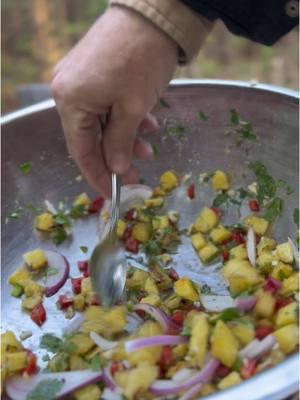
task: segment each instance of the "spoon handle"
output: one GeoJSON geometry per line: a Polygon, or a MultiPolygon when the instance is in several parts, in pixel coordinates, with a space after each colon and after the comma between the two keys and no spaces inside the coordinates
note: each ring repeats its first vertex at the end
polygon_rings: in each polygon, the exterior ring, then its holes
{"type": "Polygon", "coordinates": [[[112,213],[111,217],[110,234],[114,232],[116,228],[119,217],[120,211],[120,177],[114,173],[112,173],[112,201],[111,205],[112,209],[111,213],[112,213]]]}

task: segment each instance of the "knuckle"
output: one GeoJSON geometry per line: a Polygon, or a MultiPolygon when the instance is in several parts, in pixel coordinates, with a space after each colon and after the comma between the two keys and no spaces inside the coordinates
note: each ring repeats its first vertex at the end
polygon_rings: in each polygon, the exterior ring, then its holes
{"type": "Polygon", "coordinates": [[[53,96],[55,100],[56,101],[62,104],[66,103],[68,101],[72,98],[74,97],[74,90],[72,84],[67,80],[59,73],[53,78],[53,79],[51,83],[51,89],[53,96]]]}

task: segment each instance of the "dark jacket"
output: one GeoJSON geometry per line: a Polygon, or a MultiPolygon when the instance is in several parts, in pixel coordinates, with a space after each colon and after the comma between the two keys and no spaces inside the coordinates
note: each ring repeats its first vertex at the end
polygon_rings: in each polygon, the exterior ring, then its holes
{"type": "Polygon", "coordinates": [[[299,15],[299,0],[181,0],[188,6],[198,13],[211,20],[220,19],[224,22],[228,29],[235,34],[240,35],[265,45],[271,45],[296,26],[298,25],[299,15]]]}

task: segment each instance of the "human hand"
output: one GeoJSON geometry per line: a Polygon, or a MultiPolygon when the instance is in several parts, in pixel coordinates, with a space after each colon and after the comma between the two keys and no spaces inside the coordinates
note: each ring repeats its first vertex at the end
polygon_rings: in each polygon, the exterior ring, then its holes
{"type": "Polygon", "coordinates": [[[111,195],[111,171],[121,175],[125,182],[136,182],[137,174],[131,166],[132,156],[144,159],[153,157],[151,146],[136,136],[138,129],[152,131],[158,129],[157,122],[149,112],[155,104],[171,79],[177,63],[177,46],[174,41],[141,16],[134,12],[121,7],[112,7],[97,21],[82,39],[60,62],[56,67],[52,84],[53,93],[62,122],[68,149],[84,176],[92,187],[106,197],[111,195]],[[108,120],[101,134],[99,115],[108,114],[108,120]]]}

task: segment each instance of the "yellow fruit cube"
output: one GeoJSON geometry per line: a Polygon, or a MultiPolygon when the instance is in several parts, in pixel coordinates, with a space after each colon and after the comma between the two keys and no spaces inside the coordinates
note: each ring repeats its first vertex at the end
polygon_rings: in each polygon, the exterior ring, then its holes
{"type": "Polygon", "coordinates": [[[271,252],[263,250],[258,256],[257,261],[257,263],[258,267],[263,271],[269,271],[272,267],[272,262],[274,261],[274,257],[273,257],[271,252]]]}
{"type": "Polygon", "coordinates": [[[46,212],[39,215],[35,218],[35,228],[38,230],[47,232],[51,230],[54,227],[55,223],[53,215],[50,213],[46,212]]]}
{"type": "Polygon", "coordinates": [[[168,226],[169,228],[170,224],[168,216],[164,215],[162,216],[155,216],[152,220],[152,225],[154,230],[167,228],[168,226]]]}
{"type": "Polygon", "coordinates": [[[243,346],[245,346],[253,340],[255,336],[255,330],[253,324],[249,323],[240,322],[236,321],[237,322],[231,322],[229,327],[231,331],[233,334],[241,344],[243,346]]]}
{"type": "Polygon", "coordinates": [[[282,351],[286,354],[288,354],[292,352],[298,344],[299,340],[299,327],[295,324],[291,324],[283,327],[273,332],[273,335],[276,339],[282,351]]]}
{"type": "Polygon", "coordinates": [[[85,299],[83,295],[82,294],[78,294],[73,297],[73,307],[75,311],[83,311],[85,307],[85,299]]]}
{"type": "Polygon", "coordinates": [[[297,293],[299,289],[299,272],[295,273],[288,278],[283,280],[282,285],[282,286],[279,293],[284,296],[288,296],[292,294],[297,293]]]}
{"type": "Polygon", "coordinates": [[[31,310],[37,305],[42,303],[42,295],[37,294],[32,297],[27,297],[23,298],[22,303],[22,308],[26,310],[31,310]]]}
{"type": "Polygon", "coordinates": [[[83,358],[77,354],[71,354],[69,358],[70,368],[71,371],[78,370],[83,370],[87,368],[87,364],[83,358]]]}
{"type": "Polygon", "coordinates": [[[80,334],[76,334],[70,339],[70,343],[72,343],[76,346],[76,350],[74,350],[74,353],[80,355],[84,355],[90,351],[94,346],[95,348],[95,344],[94,342],[88,335],[79,333],[80,334]]]}
{"type": "Polygon", "coordinates": [[[132,276],[126,280],[126,287],[127,289],[138,290],[143,290],[144,288],[145,283],[149,275],[147,272],[140,270],[136,269],[138,270],[135,270],[132,276]]]}
{"type": "Polygon", "coordinates": [[[215,227],[218,223],[219,218],[217,214],[212,210],[210,208],[204,207],[196,219],[194,223],[194,228],[199,232],[203,233],[207,233],[215,227]]]}
{"type": "Polygon", "coordinates": [[[91,203],[91,201],[87,194],[85,193],[81,193],[83,194],[78,195],[75,199],[73,203],[73,205],[74,207],[79,206],[84,206],[89,207],[91,203]]]}
{"type": "Polygon", "coordinates": [[[143,222],[137,222],[133,227],[132,234],[133,238],[143,243],[147,242],[150,238],[152,233],[152,230],[151,223],[143,222]]]}
{"type": "Polygon", "coordinates": [[[219,255],[219,250],[213,243],[209,242],[205,245],[205,246],[198,251],[198,254],[200,258],[203,263],[209,263],[219,255]]]}
{"type": "Polygon", "coordinates": [[[160,180],[160,186],[161,186],[163,190],[169,191],[169,190],[173,189],[178,186],[178,179],[174,172],[170,171],[167,171],[161,175],[160,180]]]}
{"type": "Polygon", "coordinates": [[[145,304],[149,304],[156,307],[160,305],[161,301],[160,298],[158,294],[151,294],[147,296],[142,298],[140,301],[140,303],[145,304]]]}
{"type": "Polygon", "coordinates": [[[261,290],[256,293],[257,301],[254,310],[255,314],[260,317],[270,318],[273,315],[275,307],[276,300],[270,292],[262,290],[261,290]]]}
{"type": "Polygon", "coordinates": [[[257,246],[257,253],[259,254],[263,251],[270,251],[274,249],[275,249],[276,245],[276,241],[273,239],[268,237],[262,236],[257,246]]]}
{"type": "Polygon", "coordinates": [[[192,282],[187,278],[183,277],[175,282],[174,285],[174,292],[179,296],[184,299],[192,301],[198,301],[199,299],[199,294],[195,288],[192,282]]]}
{"type": "Polygon", "coordinates": [[[297,324],[298,320],[298,316],[299,308],[297,302],[293,302],[279,309],[276,316],[275,321],[276,327],[280,327],[291,324],[297,324]]]}
{"type": "Polygon", "coordinates": [[[196,250],[199,250],[203,248],[207,243],[207,242],[202,234],[200,232],[195,234],[194,233],[191,237],[191,241],[193,246],[196,250]]]}
{"type": "Polygon", "coordinates": [[[27,352],[25,351],[20,351],[22,352],[6,353],[4,357],[5,358],[4,362],[8,371],[12,373],[15,372],[19,371],[25,368],[27,363],[27,352]]]}
{"type": "Polygon", "coordinates": [[[44,251],[40,249],[35,249],[35,250],[28,252],[23,255],[23,258],[27,266],[28,266],[34,270],[37,271],[47,266],[48,262],[46,255],[44,251]]]}
{"type": "Polygon", "coordinates": [[[37,295],[42,295],[44,290],[44,288],[34,281],[29,281],[25,287],[24,292],[27,297],[33,297],[37,295]]]}
{"type": "Polygon", "coordinates": [[[244,219],[244,225],[248,228],[252,227],[256,234],[257,234],[261,236],[265,234],[268,228],[269,224],[269,223],[266,219],[252,215],[250,215],[244,219]]]}
{"type": "Polygon", "coordinates": [[[289,242],[285,242],[287,243],[284,243],[277,245],[276,250],[276,256],[283,262],[289,264],[293,263],[294,257],[292,248],[289,242]]]}
{"type": "Polygon", "coordinates": [[[221,380],[217,385],[220,390],[223,390],[231,386],[236,385],[242,382],[242,381],[241,377],[239,373],[235,371],[233,371],[222,379],[221,380]]]}
{"type": "Polygon", "coordinates": [[[99,306],[89,306],[85,312],[85,320],[82,326],[81,331],[88,333],[93,331],[102,335],[106,337],[110,337],[112,335],[123,332],[124,329],[127,324],[125,308],[121,306],[116,306],[109,309],[106,309],[99,306]]]}
{"type": "Polygon", "coordinates": [[[123,236],[125,232],[127,227],[127,223],[124,221],[120,219],[119,218],[117,225],[117,235],[120,240],[123,236]]]}
{"type": "Polygon", "coordinates": [[[167,195],[167,192],[165,190],[158,186],[159,187],[155,187],[153,191],[153,196],[157,196],[159,197],[163,196],[162,197],[167,195]]]}
{"type": "Polygon", "coordinates": [[[219,225],[211,231],[209,235],[212,240],[215,244],[220,244],[231,237],[231,232],[222,225],[221,224],[219,225]]]}
{"type": "Polygon", "coordinates": [[[215,386],[212,384],[204,384],[202,388],[199,393],[202,396],[207,396],[215,392],[216,390],[215,386]]]}
{"type": "Polygon", "coordinates": [[[288,278],[292,275],[294,271],[292,266],[279,261],[277,265],[273,268],[271,275],[274,278],[281,281],[282,280],[286,278],[288,278]]]}
{"type": "Polygon", "coordinates": [[[240,244],[240,245],[234,247],[229,250],[230,258],[233,258],[239,260],[247,260],[248,258],[247,252],[246,248],[244,244],[240,244]]]}
{"type": "Polygon", "coordinates": [[[195,364],[195,366],[202,367],[204,363],[206,356],[208,346],[209,328],[209,324],[207,320],[207,315],[204,313],[198,313],[193,316],[191,323],[191,335],[189,347],[189,358],[191,358],[192,364],[195,364]]]}
{"type": "Polygon", "coordinates": [[[222,271],[224,277],[229,284],[231,293],[236,294],[240,293],[254,286],[260,282],[260,278],[256,269],[246,260],[240,260],[232,259],[227,262],[224,267],[222,271]]]}
{"type": "Polygon", "coordinates": [[[90,277],[85,277],[87,278],[83,278],[81,282],[81,293],[83,296],[87,296],[92,293],[93,293],[93,289],[91,279],[90,277]]]}
{"type": "Polygon", "coordinates": [[[182,300],[183,299],[175,294],[172,294],[164,300],[164,305],[170,310],[174,310],[178,308],[182,300]]]}
{"type": "Polygon", "coordinates": [[[5,352],[15,352],[19,350],[22,350],[23,348],[21,344],[17,339],[15,335],[12,331],[8,331],[6,332],[1,334],[1,352],[2,356],[5,352]]]}
{"type": "Polygon", "coordinates": [[[32,282],[32,276],[28,270],[24,269],[19,269],[9,276],[8,282],[12,285],[19,285],[23,287],[24,288],[28,283],[32,282]]]}
{"type": "Polygon", "coordinates": [[[172,355],[176,358],[181,359],[185,357],[189,349],[189,347],[188,345],[184,343],[185,344],[180,344],[174,347],[172,351],[172,355]]]}
{"type": "Polygon", "coordinates": [[[164,203],[164,199],[161,197],[157,197],[155,198],[145,199],[144,202],[145,206],[150,208],[161,207],[162,207],[164,203]]]}
{"type": "Polygon", "coordinates": [[[219,320],[216,325],[211,338],[211,352],[212,356],[216,358],[222,362],[222,363],[228,367],[232,367],[238,355],[239,346],[237,340],[223,321],[219,320]]]}
{"type": "Polygon", "coordinates": [[[101,397],[101,391],[98,385],[94,384],[90,384],[80,389],[75,390],[73,395],[74,395],[75,400],[99,400],[101,397]]]}
{"type": "Polygon", "coordinates": [[[226,174],[223,172],[219,170],[217,170],[214,174],[212,178],[212,187],[215,191],[222,190],[228,190],[230,186],[229,184],[229,180],[226,174]]]}
{"type": "Polygon", "coordinates": [[[159,295],[159,290],[156,284],[154,279],[150,276],[146,278],[145,285],[144,290],[149,294],[154,294],[159,295]]]}

